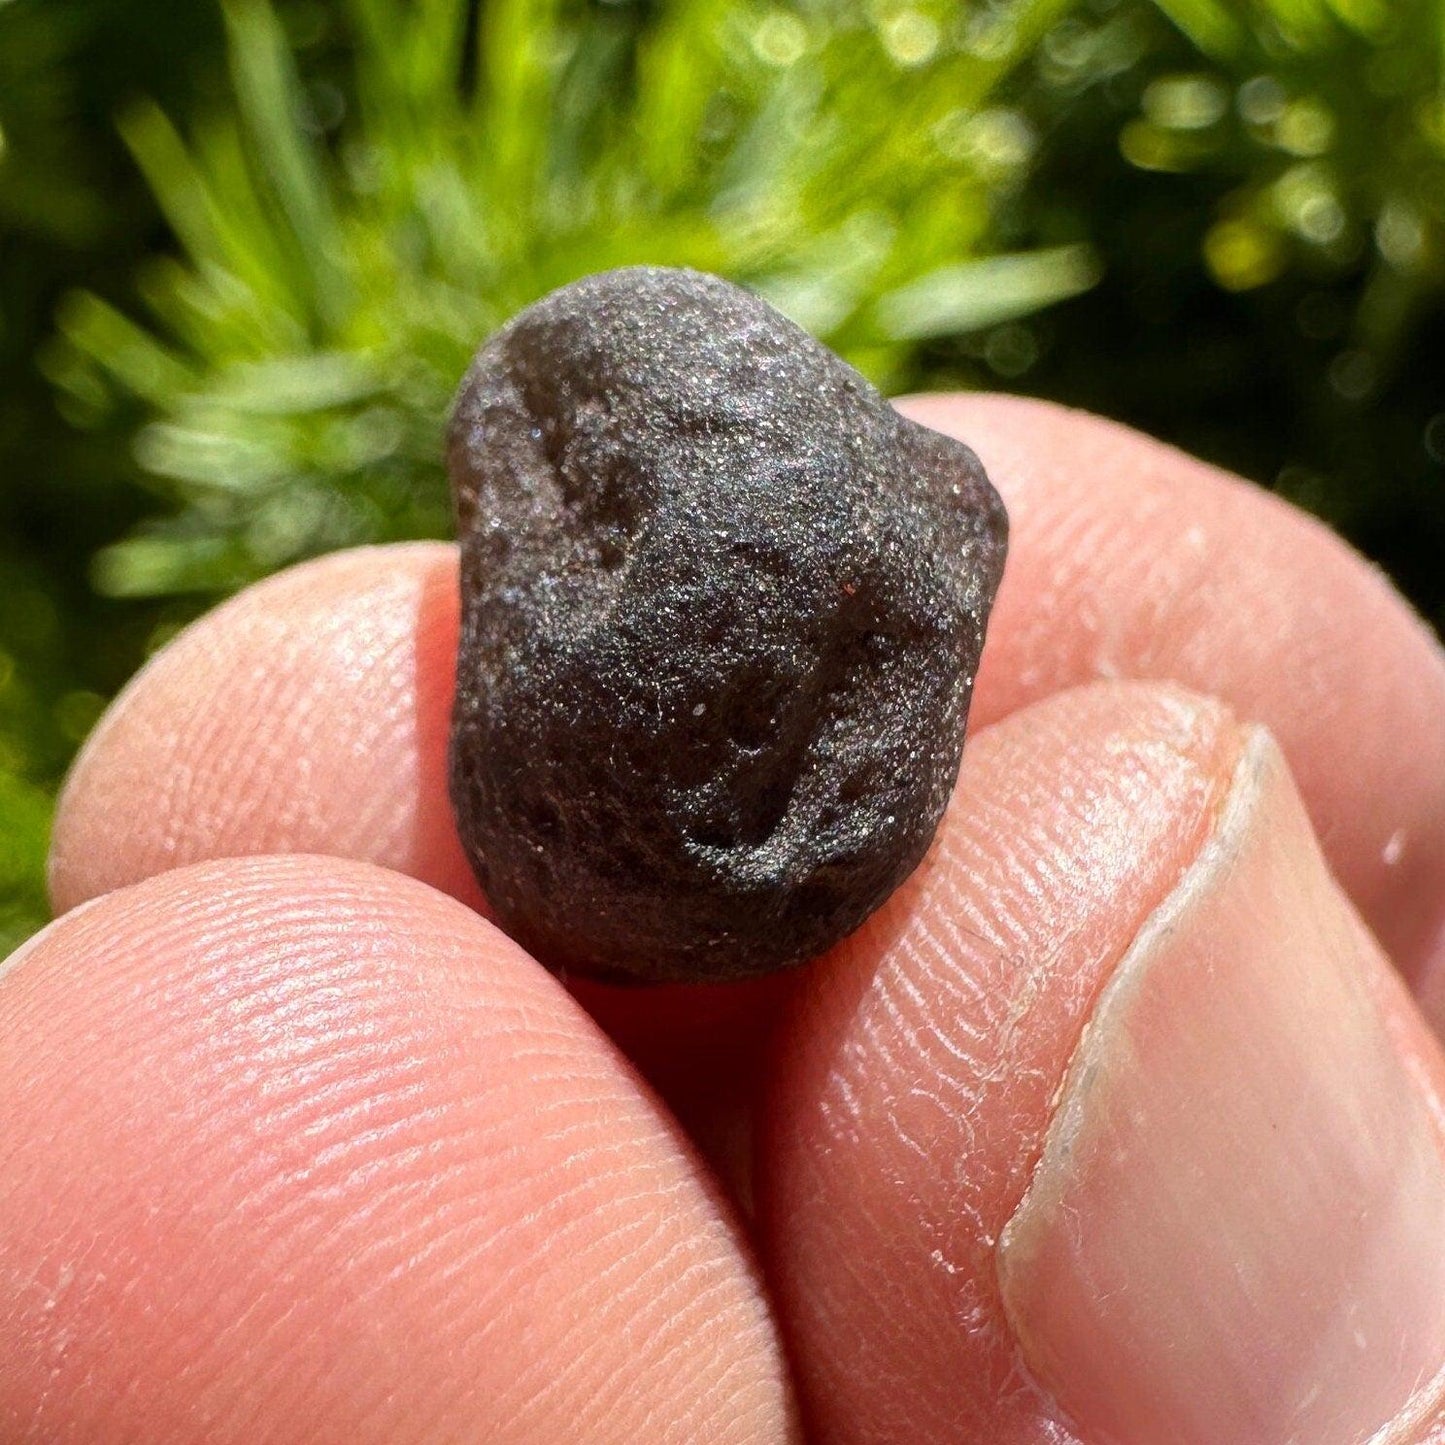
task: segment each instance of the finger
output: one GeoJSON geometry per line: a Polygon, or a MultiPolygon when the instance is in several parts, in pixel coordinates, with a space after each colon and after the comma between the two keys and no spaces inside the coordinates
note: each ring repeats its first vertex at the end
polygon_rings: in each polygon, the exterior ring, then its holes
{"type": "Polygon", "coordinates": [[[50,867],[51,892],[57,911],[172,867],[220,857],[307,852],[371,861],[425,881],[482,910],[486,907],[462,853],[447,800],[446,761],[459,617],[455,548],[440,544],[408,544],[339,553],[276,575],[202,618],[154,658],[107,712],[74,765],[58,807],[50,867]]]}
{"type": "Polygon", "coordinates": [[[1357,1445],[1393,1425],[1392,1445],[1436,1439],[1445,1366],[1445,1115],[1445,1063],[1397,978],[1327,872],[1277,749],[1264,731],[1239,727],[1219,704],[1159,686],[1108,684],[1060,695],[1015,714],[974,741],[935,853],[883,911],[808,979],[782,1031],[760,1178],[763,1244],[818,1440],[833,1445],[906,1440],[924,1445],[1292,1445],[1357,1445]]]}
{"type": "Polygon", "coordinates": [[[920,421],[966,439],[980,453],[1009,508],[1012,524],[1009,566],[993,617],[973,707],[977,726],[1067,686],[1105,676],[1172,680],[1228,700],[1241,717],[1266,723],[1284,748],[1332,867],[1397,964],[1422,988],[1441,994],[1437,1019],[1445,1025],[1445,653],[1384,578],[1319,524],[1279,499],[1114,423],[1043,403],[1005,396],[914,398],[903,408],[920,421]]]}
{"type": "Polygon", "coordinates": [[[794,1438],[781,1365],[767,1313],[733,1231],[666,1120],[566,993],[490,925],[428,888],[365,865],[315,858],[227,861],[169,873],[69,914],[6,966],[0,996],[0,1439],[378,1445],[469,1440],[525,1445],[651,1441],[772,1442],[794,1438]]]}

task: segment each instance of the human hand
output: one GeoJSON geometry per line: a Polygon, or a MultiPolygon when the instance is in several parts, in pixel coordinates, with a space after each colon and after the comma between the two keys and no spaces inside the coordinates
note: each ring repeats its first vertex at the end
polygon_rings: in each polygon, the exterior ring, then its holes
{"type": "Polygon", "coordinates": [[[204,618],[145,669],[105,718],[75,767],[58,815],[51,879],[61,919],[0,967],[0,1439],[9,1442],[413,1442],[914,1445],[1425,1445],[1445,1438],[1445,1057],[1405,985],[1445,1024],[1445,659],[1377,573],[1279,501],[1112,425],[1029,401],[919,398],[906,409],[978,449],[1012,512],[1013,546],[979,681],[960,786],[926,863],[855,937],[799,972],[729,988],[565,989],[490,925],[452,829],[444,761],[456,629],[455,549],[427,544],[340,554],[272,579],[204,618]]]}

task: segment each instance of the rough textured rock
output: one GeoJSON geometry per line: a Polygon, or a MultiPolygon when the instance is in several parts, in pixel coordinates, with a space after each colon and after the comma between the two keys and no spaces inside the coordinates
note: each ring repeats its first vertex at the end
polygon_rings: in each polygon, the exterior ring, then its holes
{"type": "Polygon", "coordinates": [[[971,687],[1005,553],[1006,513],[968,448],[900,418],[860,375],[760,300],[718,277],[645,267],[596,275],[553,293],[518,316],[481,350],[459,393],[448,450],[462,547],[463,623],[451,752],[451,791],[465,848],[504,927],[553,969],[635,981],[728,980],[813,957],[861,923],[913,869],[926,851],[956,778],[971,687]]]}

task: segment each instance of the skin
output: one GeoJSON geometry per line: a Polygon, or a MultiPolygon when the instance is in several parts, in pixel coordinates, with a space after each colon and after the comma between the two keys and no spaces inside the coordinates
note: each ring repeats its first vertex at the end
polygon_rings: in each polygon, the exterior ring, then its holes
{"type": "MultiPolygon", "coordinates": [[[[1080,1081],[1084,1058],[1120,1099],[1205,1095],[1252,1058],[1266,1081],[1313,1069],[1395,1101],[1387,1133],[1423,1184],[1376,1264],[1416,1281],[1439,1243],[1422,1240],[1445,1161],[1445,1061],[1429,1022],[1445,1016],[1445,655],[1380,575],[1320,527],[1257,490],[1114,425],[1030,401],[918,398],[907,409],[979,451],[1013,516],[1013,553],[990,633],[961,783],[929,859],[861,932],[804,970],[745,986],[629,992],[555,981],[493,927],[462,860],[445,799],[444,756],[456,625],[454,549],[431,543],[338,555],[273,579],[219,609],[160,654],[107,714],[75,766],[57,817],[51,875],[58,920],[0,970],[0,1438],[17,1441],[744,1442],[1132,1445],[1118,1381],[1077,1349],[1103,1302],[1078,1291],[1079,1337],[1036,1308],[1083,1278],[1060,1243],[1105,1251],[1110,1195],[1088,1192],[1102,1109],[1080,1081]],[[1200,1051],[1182,1085],[1164,1079],[1171,981],[1192,959],[1272,993],[1274,1023],[1200,1051]],[[1366,1023],[1326,1050],[1309,975],[1266,966],[1325,914],[1342,994],[1366,1023]],[[1167,990],[1157,1016],[1099,1008],[1126,961],[1167,990]],[[1225,905],[1265,858],[1280,877],[1258,912],[1225,905]],[[1226,819],[1239,817],[1250,843],[1225,856],[1226,819]],[[1060,1208],[1101,1226],[1065,1237],[1060,1208]],[[1175,933],[1149,927],[1174,907],[1175,933]]],[[[1213,1417],[1210,1320],[1233,1305],[1201,1296],[1177,1338],[1202,1343],[1159,1393],[1171,1435],[1223,1445],[1274,1445],[1241,1386],[1237,1414],[1213,1417]]],[[[1288,1256],[1297,1221],[1249,1211],[1215,1179],[1187,1217],[1230,1222],[1237,1249],[1290,1263],[1291,1302],[1336,1288],[1328,1239],[1288,1256]]],[[[1445,1441],[1445,1408],[1427,1380],[1410,1396],[1365,1353],[1354,1396],[1380,1402],[1366,1424],[1328,1417],[1348,1445],[1378,1428],[1390,1445],[1445,1441]]],[[[1155,1253],[1144,1223],[1124,1240],[1130,1281],[1228,1280],[1232,1259],[1171,1233],[1155,1253]]],[[[1308,1311],[1262,1301],[1278,1376],[1310,1399],[1308,1311]]],[[[1182,1133],[1149,1127],[1138,1177],[1212,1178],[1182,1133]]],[[[1287,1195],[1290,1163],[1264,1130],[1249,1157],[1287,1195]]],[[[1296,1158],[1343,1115],[1306,1117],[1296,1158]]]]}

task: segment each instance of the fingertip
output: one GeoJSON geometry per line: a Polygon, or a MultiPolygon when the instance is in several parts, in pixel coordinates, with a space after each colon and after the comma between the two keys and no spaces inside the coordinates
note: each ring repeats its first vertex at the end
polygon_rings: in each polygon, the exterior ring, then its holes
{"type": "Polygon", "coordinates": [[[152,659],[105,714],[72,768],[59,802],[49,865],[50,890],[56,911],[167,869],[211,858],[306,851],[362,859],[417,877],[484,911],[485,905],[457,839],[446,791],[446,758],[459,613],[455,547],[412,542],[334,554],[278,574],[204,616],[152,659]]]}
{"type": "Polygon", "coordinates": [[[1101,676],[1167,680],[1225,699],[1243,718],[1265,724],[1281,743],[1333,868],[1403,973],[1414,980],[1445,923],[1445,649],[1387,579],[1324,525],[1281,498],[1110,420],[1033,399],[990,395],[938,395],[903,399],[898,406],[916,420],[962,438],[978,452],[1010,510],[1013,526],[1009,565],[994,612],[973,705],[975,724],[985,725],[1051,693],[1101,676]]]}
{"type": "Polygon", "coordinates": [[[267,1441],[416,1442],[477,1437],[512,1445],[655,1441],[760,1442],[791,1438],[791,1409],[769,1317],[736,1233],[669,1122],[562,988],[483,919],[432,889],[370,865],[317,856],[203,862],[109,894],[61,918],[0,975],[0,1434],[9,1439],[143,1439],[156,1445],[267,1441]]]}

